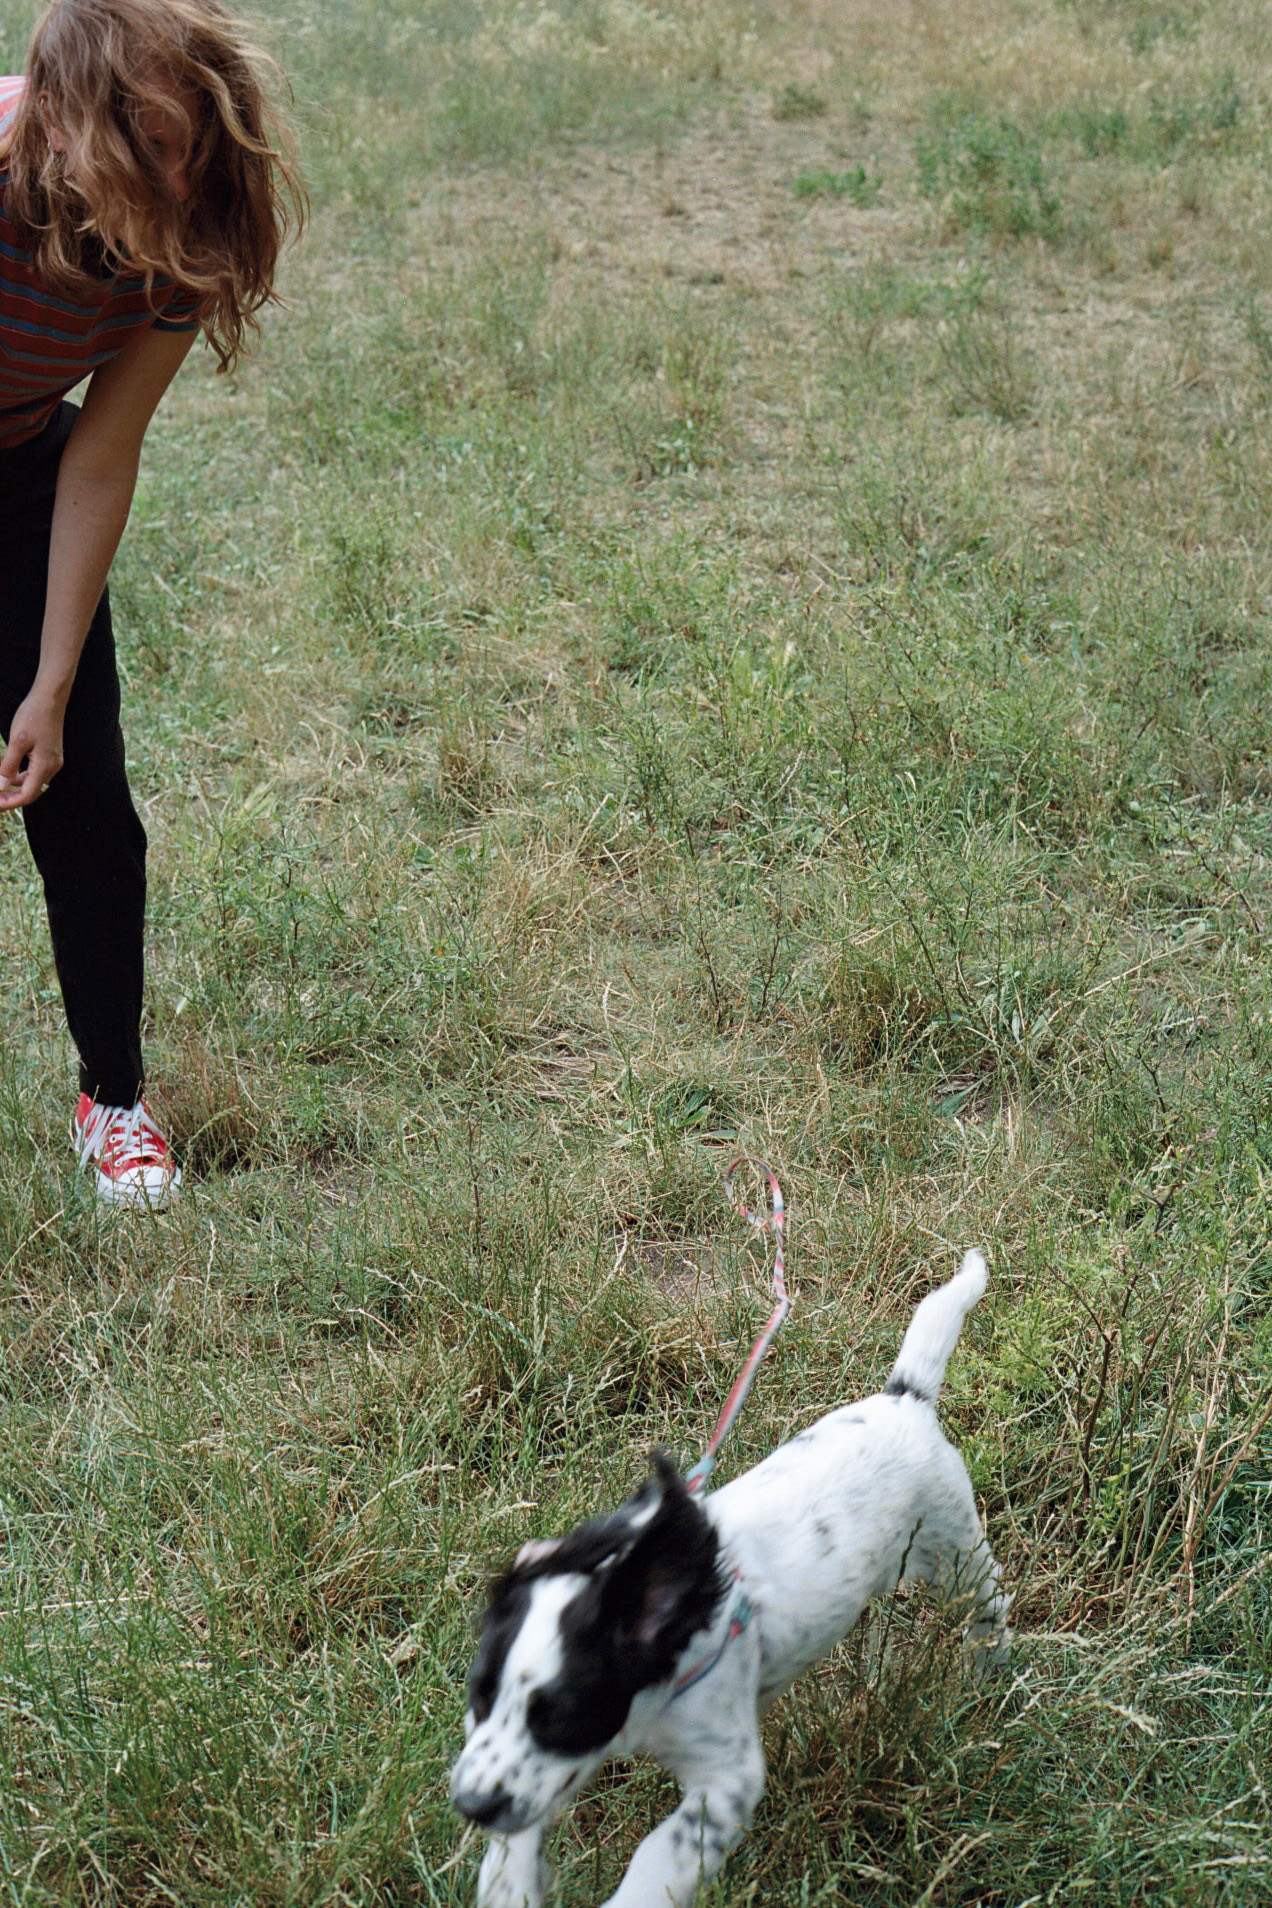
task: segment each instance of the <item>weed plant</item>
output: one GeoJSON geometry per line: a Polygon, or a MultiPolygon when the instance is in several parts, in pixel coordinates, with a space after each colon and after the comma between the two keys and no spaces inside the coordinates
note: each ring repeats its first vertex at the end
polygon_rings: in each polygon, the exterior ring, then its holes
{"type": "Polygon", "coordinates": [[[952,233],[971,232],[1005,238],[1019,238],[1029,235],[1054,236],[1059,227],[1060,203],[1049,182],[1042,155],[1035,140],[1008,117],[975,111],[940,111],[934,132],[918,141],[917,156],[920,192],[938,203],[952,233]]]}
{"type": "Polygon", "coordinates": [[[956,411],[983,409],[1004,423],[1018,423],[1030,416],[1037,398],[1037,380],[1031,361],[1021,347],[1015,326],[1007,315],[976,310],[956,312],[952,324],[937,334],[946,369],[948,389],[956,411]]]}
{"type": "Polygon", "coordinates": [[[803,121],[819,118],[829,111],[829,102],[813,87],[796,82],[788,82],[773,99],[773,115],[775,119],[787,121],[803,121]]]}
{"type": "MultiPolygon", "coordinates": [[[[1071,1903],[1256,1908],[1272,1888],[1272,1504],[1272,826],[1269,31],[1253,0],[851,8],[496,0],[268,0],[263,27],[293,75],[316,217],[257,361],[227,383],[196,355],[155,421],[115,589],[133,774],[153,848],[147,1028],[154,1098],[187,1163],[186,1198],[162,1223],[103,1217],[72,1170],[64,1132],[72,1076],[34,875],[12,830],[0,844],[0,1322],[0,1900],[27,1908],[471,1902],[479,1849],[446,1805],[476,1614],[492,1566],[632,1488],[654,1443],[692,1461],[765,1310],[765,1255],[722,1204],[721,1169],[735,1147],[768,1155],[784,1176],[798,1301],[722,1462],[735,1472],[830,1405],[878,1386],[916,1300],[980,1242],[993,1278],[954,1359],[942,1412],[968,1461],[1016,1603],[1012,1675],[975,1689],[942,1613],[908,1596],[880,1609],[768,1719],[769,1796],[709,1901],[760,1908],[1071,1903]]],[[[557,1835],[558,1908],[603,1900],[668,1797],[659,1778],[626,1772],[576,1809],[557,1835]]],[[[18,64],[30,10],[0,0],[2,65],[18,64]]]]}
{"type": "Polygon", "coordinates": [[[824,195],[834,199],[846,197],[859,207],[868,208],[879,202],[883,184],[882,175],[870,175],[864,165],[859,165],[847,171],[837,172],[826,169],[815,169],[802,172],[794,182],[793,190],[797,198],[806,198],[824,195]]]}

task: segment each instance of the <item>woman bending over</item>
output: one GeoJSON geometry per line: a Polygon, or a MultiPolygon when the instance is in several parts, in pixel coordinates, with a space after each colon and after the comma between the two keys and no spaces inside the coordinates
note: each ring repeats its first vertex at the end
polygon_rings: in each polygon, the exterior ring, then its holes
{"type": "Polygon", "coordinates": [[[57,971],[81,1073],[71,1139],[101,1198],[114,1204],[162,1206],[180,1184],[180,1170],[144,1102],[141,1041],[146,838],[127,785],[107,576],[129,514],[143,437],[160,400],[200,331],[228,370],[238,360],[261,307],[272,299],[281,245],[305,213],[289,141],[262,88],[260,59],[216,0],[54,0],[33,33],[23,76],[0,80],[0,734],[0,810],[19,809],[42,880],[57,971]],[[65,402],[68,391],[88,377],[81,407],[65,402]]]}

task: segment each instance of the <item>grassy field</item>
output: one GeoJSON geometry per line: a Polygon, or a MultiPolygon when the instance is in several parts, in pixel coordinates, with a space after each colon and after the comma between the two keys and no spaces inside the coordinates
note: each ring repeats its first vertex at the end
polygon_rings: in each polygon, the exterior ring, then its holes
{"type": "MultiPolygon", "coordinates": [[[[765,1261],[720,1198],[728,1149],[762,1150],[786,1181],[797,1305],[722,1466],[730,1475],[821,1409],[881,1382],[914,1301],[980,1241],[993,1278],[952,1365],[943,1416],[966,1456],[1016,1603],[1014,1675],[974,1690],[947,1624],[920,1598],[881,1612],[770,1718],[770,1795],[709,1901],[766,1908],[1266,1903],[1272,1890],[1272,939],[1272,29],[1257,0],[557,0],[276,0],[264,28],[292,75],[316,215],[257,360],[231,381],[192,361],[157,421],[115,590],[136,786],[152,841],[151,1093],[183,1149],[189,1194],[164,1221],[103,1220],[74,1174],[65,1135],[73,1078],[35,881],[14,827],[0,844],[0,1902],[14,1905],[468,1903],[480,1849],[446,1805],[474,1620],[492,1564],[634,1487],[654,1442],[693,1459],[765,1307],[765,1261]]],[[[641,1770],[601,1785],[558,1834],[559,1908],[600,1902],[668,1794],[641,1770]]],[[[30,9],[0,0],[0,70],[19,65],[30,9]]]]}

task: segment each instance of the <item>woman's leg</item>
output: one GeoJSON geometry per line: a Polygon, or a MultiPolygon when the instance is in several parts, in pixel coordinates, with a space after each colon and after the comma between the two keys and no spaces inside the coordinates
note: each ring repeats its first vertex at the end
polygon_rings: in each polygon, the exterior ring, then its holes
{"type": "MultiPolygon", "coordinates": [[[[81,1058],[80,1089],[103,1104],[131,1107],[141,1091],[140,1021],[142,1001],[146,838],[128,789],[119,719],[120,698],[108,598],[103,595],[89,631],[65,716],[65,765],[41,798],[22,812],[28,838],[43,880],[55,958],[71,1031],[81,1058]]],[[[38,664],[57,469],[77,411],[65,404],[39,438],[0,454],[0,730],[7,734],[15,709],[28,692],[38,664]]]]}
{"type": "Polygon", "coordinates": [[[93,619],[68,706],[64,735],[64,767],[37,801],[22,811],[27,837],[42,878],[56,965],[71,1035],[80,1054],[80,1090],[100,1103],[130,1107],[141,1097],[143,1074],[140,1035],[143,990],[146,837],[127,784],[109,603],[104,594],[93,619]]]}

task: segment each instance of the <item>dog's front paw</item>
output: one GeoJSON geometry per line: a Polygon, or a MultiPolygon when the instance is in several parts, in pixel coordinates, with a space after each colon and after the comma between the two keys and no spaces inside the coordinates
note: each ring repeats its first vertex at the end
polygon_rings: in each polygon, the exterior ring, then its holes
{"type": "Polygon", "coordinates": [[[477,1893],[477,1908],[541,1908],[547,1880],[546,1864],[542,1860],[540,1835],[533,1831],[523,1835],[508,1837],[492,1836],[479,1870],[477,1893]]]}
{"type": "Polygon", "coordinates": [[[969,1667],[973,1680],[979,1684],[993,1680],[1006,1674],[1010,1667],[1013,1633],[1006,1626],[980,1639],[974,1639],[969,1642],[967,1650],[969,1667]]]}

